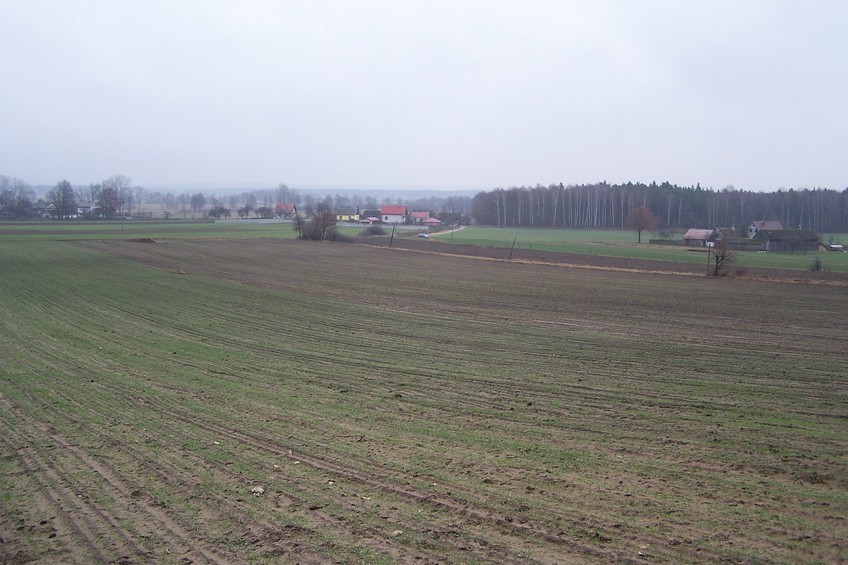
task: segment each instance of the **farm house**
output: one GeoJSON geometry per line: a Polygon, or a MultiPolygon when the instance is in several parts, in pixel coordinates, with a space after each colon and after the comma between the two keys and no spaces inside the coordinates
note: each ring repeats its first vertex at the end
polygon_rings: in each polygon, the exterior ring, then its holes
{"type": "Polygon", "coordinates": [[[748,237],[753,239],[760,231],[767,230],[784,230],[783,225],[778,221],[772,221],[760,220],[752,222],[748,227],[747,230],[748,237]]]}
{"type": "Polygon", "coordinates": [[[406,206],[400,205],[388,205],[382,207],[380,211],[380,216],[384,223],[406,223],[408,216],[408,214],[406,206]]]}
{"type": "Polygon", "coordinates": [[[358,208],[349,206],[347,207],[339,207],[335,212],[337,222],[358,222],[360,219],[360,212],[358,208]]]}

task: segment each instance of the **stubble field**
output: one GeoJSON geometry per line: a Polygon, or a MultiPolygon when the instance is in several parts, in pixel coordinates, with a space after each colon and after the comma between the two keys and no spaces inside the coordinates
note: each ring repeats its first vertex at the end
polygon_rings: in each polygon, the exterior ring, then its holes
{"type": "Polygon", "coordinates": [[[844,286],[615,271],[476,259],[415,250],[272,239],[172,240],[156,242],[102,241],[0,243],[0,471],[0,562],[228,563],[339,563],[845,562],[848,549],[848,386],[845,331],[848,296],[844,286]]]}

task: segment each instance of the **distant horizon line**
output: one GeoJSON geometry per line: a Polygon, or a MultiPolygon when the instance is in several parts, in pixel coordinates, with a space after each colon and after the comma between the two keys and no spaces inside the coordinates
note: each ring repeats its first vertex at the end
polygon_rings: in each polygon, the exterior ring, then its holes
{"type": "MultiPolygon", "coordinates": [[[[520,185],[476,186],[410,185],[350,185],[316,184],[296,185],[283,182],[273,184],[258,182],[225,182],[189,181],[184,183],[170,182],[153,184],[133,183],[134,187],[142,188],[149,191],[207,191],[213,194],[234,191],[274,190],[282,183],[291,189],[306,193],[321,193],[326,194],[337,193],[390,194],[419,193],[458,194],[463,195],[496,190],[536,186],[524,184],[520,185]]],[[[739,191],[750,192],[776,192],[782,190],[812,190],[821,189],[839,191],[848,190],[848,185],[843,188],[833,188],[821,186],[801,186],[795,187],[779,186],[774,188],[758,190],[735,187],[732,184],[722,188],[716,188],[695,183],[703,189],[719,191],[729,187],[739,191]]],[[[575,183],[560,183],[567,187],[599,184],[624,185],[628,182],[615,182],[609,183],[603,181],[575,183]]],[[[675,186],[688,186],[668,181],[659,182],[655,180],[650,182],[640,181],[627,181],[634,184],[649,186],[653,183],[660,184],[667,182],[675,186]]],[[[28,184],[33,189],[51,189],[56,185],[42,183],[28,184]]],[[[89,183],[70,183],[74,188],[87,187],[89,183]]]]}
{"type": "MultiPolygon", "coordinates": [[[[278,183],[274,185],[252,182],[213,182],[194,181],[182,183],[160,183],[154,184],[132,183],[133,187],[138,187],[150,191],[208,191],[212,192],[233,191],[264,190],[276,190],[280,184],[284,184],[290,189],[302,192],[338,192],[389,193],[412,192],[445,193],[468,193],[493,190],[497,187],[466,187],[461,186],[451,187],[427,185],[415,185],[411,186],[395,185],[299,185],[284,183],[278,183]]],[[[28,185],[34,189],[52,189],[56,184],[34,183],[28,185]]],[[[80,183],[70,182],[74,188],[87,187],[90,183],[80,183]]]]}

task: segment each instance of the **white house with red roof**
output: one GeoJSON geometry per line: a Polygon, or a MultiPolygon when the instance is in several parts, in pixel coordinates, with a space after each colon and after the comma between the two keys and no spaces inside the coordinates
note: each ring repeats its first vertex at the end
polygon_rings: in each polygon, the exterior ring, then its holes
{"type": "Polygon", "coordinates": [[[408,216],[408,211],[406,206],[400,205],[386,205],[381,208],[380,213],[381,219],[383,223],[406,223],[408,216]]]}

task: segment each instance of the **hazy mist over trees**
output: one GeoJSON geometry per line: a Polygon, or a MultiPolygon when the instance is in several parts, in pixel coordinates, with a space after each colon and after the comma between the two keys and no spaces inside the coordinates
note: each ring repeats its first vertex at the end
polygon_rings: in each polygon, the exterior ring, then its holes
{"type": "Polygon", "coordinates": [[[413,193],[380,191],[359,193],[348,190],[326,191],[298,189],[281,184],[273,188],[227,192],[216,191],[155,191],[132,185],[131,179],[122,175],[113,175],[99,183],[76,187],[66,180],[51,187],[41,187],[41,199],[35,189],[20,179],[0,174],[0,217],[11,219],[33,217],[50,205],[60,218],[76,215],[76,205],[91,206],[88,217],[109,219],[120,216],[159,217],[212,217],[268,218],[273,216],[276,204],[294,204],[301,213],[310,215],[318,208],[334,210],[345,207],[358,208],[361,213],[377,211],[383,205],[402,204],[413,210],[427,210],[435,214],[443,212],[472,217],[479,224],[501,226],[626,229],[634,209],[643,208],[655,218],[657,229],[743,227],[755,220],[778,220],[787,228],[799,228],[825,232],[848,232],[848,188],[841,191],[820,188],[782,189],[772,192],[756,192],[736,189],[732,186],[719,189],[651,183],[563,185],[499,188],[469,196],[434,191],[413,193]]]}
{"type": "Polygon", "coordinates": [[[226,193],[220,190],[200,191],[158,191],[132,185],[131,179],[123,175],[114,175],[98,183],[92,183],[86,186],[74,186],[68,181],[62,181],[61,201],[57,201],[57,186],[33,188],[23,180],[0,174],[0,217],[19,219],[41,215],[34,206],[39,201],[45,207],[52,203],[54,210],[59,202],[65,211],[62,217],[76,216],[76,205],[85,206],[88,210],[82,217],[109,219],[128,216],[147,217],[163,216],[167,218],[187,215],[220,218],[233,216],[265,218],[272,217],[277,203],[293,204],[309,216],[319,205],[332,210],[344,207],[358,208],[362,211],[375,211],[386,204],[403,204],[412,209],[428,210],[434,213],[449,212],[467,216],[471,209],[471,196],[425,190],[426,196],[414,196],[403,190],[394,193],[381,189],[372,194],[341,190],[337,191],[299,190],[280,183],[276,188],[248,190],[226,193]]]}
{"type": "Polygon", "coordinates": [[[8,217],[17,218],[22,218],[32,215],[33,203],[36,197],[35,193],[25,181],[17,178],[0,175],[0,213],[8,217]]]}
{"type": "Polygon", "coordinates": [[[319,205],[334,210],[345,207],[358,208],[362,211],[369,210],[378,210],[382,205],[403,204],[412,209],[428,210],[434,213],[444,211],[466,215],[471,213],[471,197],[447,193],[443,195],[437,193],[422,197],[413,197],[405,194],[401,191],[394,195],[384,195],[360,194],[349,191],[341,191],[325,193],[318,191],[303,191],[282,184],[272,189],[262,189],[225,194],[180,193],[147,191],[145,196],[148,206],[157,205],[171,209],[181,209],[185,207],[193,210],[212,209],[219,213],[224,208],[234,213],[238,212],[240,217],[268,217],[268,209],[273,210],[277,203],[292,203],[303,213],[308,215],[313,213],[319,205]]]}

